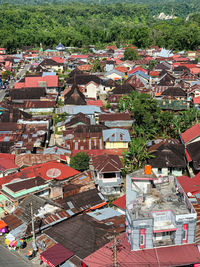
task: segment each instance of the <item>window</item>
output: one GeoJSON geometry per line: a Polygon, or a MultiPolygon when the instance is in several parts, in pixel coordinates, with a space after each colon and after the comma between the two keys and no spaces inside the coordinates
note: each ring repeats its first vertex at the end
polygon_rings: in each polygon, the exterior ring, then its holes
{"type": "Polygon", "coordinates": [[[183,227],[183,233],[182,244],[183,244],[187,243],[187,239],[188,229],[188,224],[184,224],[183,227]]]}
{"type": "Polygon", "coordinates": [[[145,228],[141,228],[140,231],[140,248],[145,248],[145,228]]]}
{"type": "Polygon", "coordinates": [[[158,174],[162,174],[162,168],[158,168],[158,174]]]}

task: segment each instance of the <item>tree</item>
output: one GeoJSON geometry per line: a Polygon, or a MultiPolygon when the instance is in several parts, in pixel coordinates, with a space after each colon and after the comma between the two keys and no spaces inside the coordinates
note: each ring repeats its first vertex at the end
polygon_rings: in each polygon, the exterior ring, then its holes
{"type": "Polygon", "coordinates": [[[124,166],[124,174],[133,172],[134,171],[143,167],[148,159],[153,157],[147,150],[146,144],[146,140],[144,138],[140,137],[136,138],[132,138],[130,143],[128,151],[124,151],[123,153],[123,157],[122,162],[124,166]]]}
{"type": "Polygon", "coordinates": [[[102,66],[100,61],[98,57],[97,59],[94,60],[93,63],[91,71],[94,72],[103,72],[104,70],[103,66],[102,66]]]}
{"type": "Polygon", "coordinates": [[[83,152],[80,152],[75,155],[76,156],[71,157],[70,164],[71,167],[79,171],[84,171],[88,169],[89,167],[89,159],[90,161],[89,155],[83,152]]]}
{"type": "Polygon", "coordinates": [[[133,48],[129,47],[128,46],[125,50],[124,55],[124,59],[127,60],[135,60],[139,58],[137,51],[133,48]]]}

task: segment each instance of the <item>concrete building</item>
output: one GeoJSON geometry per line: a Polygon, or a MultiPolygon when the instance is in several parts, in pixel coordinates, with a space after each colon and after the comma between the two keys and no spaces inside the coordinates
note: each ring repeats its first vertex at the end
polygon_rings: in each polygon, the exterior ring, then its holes
{"type": "Polygon", "coordinates": [[[146,249],[163,246],[178,245],[195,242],[195,236],[197,215],[192,205],[178,183],[175,177],[171,176],[168,176],[162,179],[157,179],[154,173],[149,174],[145,174],[143,170],[139,170],[131,174],[127,175],[126,180],[126,232],[131,246],[131,250],[135,251],[142,249],[146,249]]]}

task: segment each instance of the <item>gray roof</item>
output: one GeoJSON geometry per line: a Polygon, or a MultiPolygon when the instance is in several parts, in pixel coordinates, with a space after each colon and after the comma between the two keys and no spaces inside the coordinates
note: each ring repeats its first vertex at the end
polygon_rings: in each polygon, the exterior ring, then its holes
{"type": "Polygon", "coordinates": [[[129,131],[125,129],[115,128],[113,129],[103,130],[103,141],[106,142],[106,141],[113,142],[130,142],[131,140],[130,136],[129,131]]]}
{"type": "Polygon", "coordinates": [[[161,51],[158,55],[158,57],[164,57],[169,58],[167,57],[173,56],[173,53],[171,53],[171,50],[167,50],[163,48],[162,49],[161,51]]]}
{"type": "MultiPolygon", "coordinates": [[[[64,106],[60,108],[59,107],[60,113],[64,113],[65,112],[69,114],[70,115],[74,115],[80,113],[80,112],[86,115],[93,115],[95,113],[102,113],[100,107],[91,105],[66,105],[64,106]]],[[[58,114],[58,110],[57,108],[57,112],[58,114]]]]}

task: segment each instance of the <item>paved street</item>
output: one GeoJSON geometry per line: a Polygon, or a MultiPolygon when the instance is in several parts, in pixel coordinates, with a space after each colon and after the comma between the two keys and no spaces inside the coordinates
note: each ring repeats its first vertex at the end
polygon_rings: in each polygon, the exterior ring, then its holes
{"type": "Polygon", "coordinates": [[[0,89],[0,103],[2,101],[4,97],[6,92],[4,91],[6,90],[0,89]]]}
{"type": "Polygon", "coordinates": [[[31,265],[27,263],[22,259],[21,258],[15,255],[7,249],[1,245],[0,246],[0,267],[30,267],[31,265]]]}

